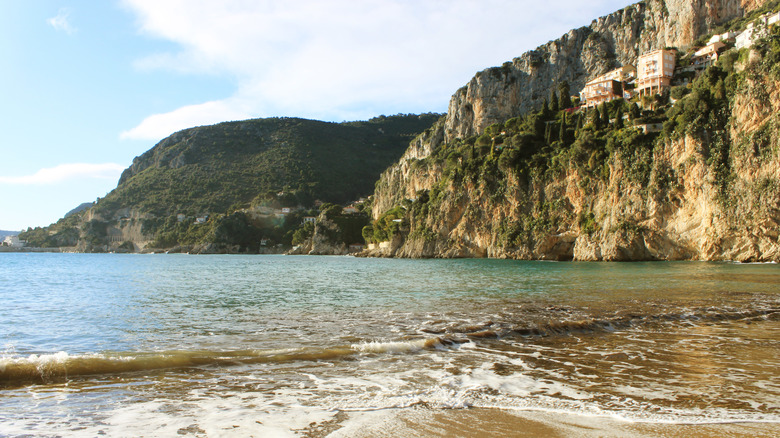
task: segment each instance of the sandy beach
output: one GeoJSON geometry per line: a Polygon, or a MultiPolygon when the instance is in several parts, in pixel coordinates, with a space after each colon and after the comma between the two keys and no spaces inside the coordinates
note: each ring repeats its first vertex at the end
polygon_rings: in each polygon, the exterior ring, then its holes
{"type": "Polygon", "coordinates": [[[479,408],[452,410],[436,410],[424,408],[414,408],[387,412],[378,412],[354,415],[358,422],[347,421],[345,427],[332,432],[327,428],[312,430],[310,436],[348,437],[365,438],[394,436],[413,437],[546,437],[551,438],[562,437],[603,438],[622,437],[646,438],[654,437],[697,438],[767,438],[780,436],[780,423],[672,424],[626,422],[618,419],[536,411],[514,411],[479,408]]]}

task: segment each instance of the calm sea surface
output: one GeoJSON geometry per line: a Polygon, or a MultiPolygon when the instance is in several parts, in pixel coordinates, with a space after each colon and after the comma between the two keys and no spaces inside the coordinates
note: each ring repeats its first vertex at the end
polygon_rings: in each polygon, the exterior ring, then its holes
{"type": "Polygon", "coordinates": [[[780,268],[776,265],[743,265],[727,263],[560,263],[493,260],[407,260],[340,257],[39,254],[0,253],[0,435],[149,436],[188,434],[200,436],[320,436],[346,425],[346,414],[393,409],[458,409],[471,407],[550,411],[663,423],[780,422],[780,268]]]}

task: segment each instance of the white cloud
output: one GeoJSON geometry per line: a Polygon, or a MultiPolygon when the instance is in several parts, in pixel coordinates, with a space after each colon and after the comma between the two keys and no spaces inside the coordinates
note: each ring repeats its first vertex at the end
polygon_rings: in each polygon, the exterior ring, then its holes
{"type": "Polygon", "coordinates": [[[69,35],[74,34],[77,30],[70,22],[70,11],[66,8],[61,8],[56,16],[48,19],[47,23],[55,29],[55,30],[64,32],[69,35]]]}
{"type": "Polygon", "coordinates": [[[251,117],[251,113],[242,111],[240,104],[226,100],[224,101],[217,101],[183,107],[168,113],[152,115],[146,118],[137,126],[120,134],[120,139],[160,139],[178,130],[225,121],[246,119],[251,117]]]}
{"type": "Polygon", "coordinates": [[[52,168],[44,168],[31,175],[12,177],[0,176],[0,183],[4,184],[23,185],[42,185],[60,183],[66,181],[80,179],[104,179],[117,180],[125,167],[121,165],[114,163],[90,164],[92,163],[70,163],[56,166],[52,168]]]}
{"type": "Polygon", "coordinates": [[[122,138],[158,139],[178,129],[238,117],[297,116],[337,121],[400,112],[444,111],[453,92],[468,81],[478,71],[507,61],[576,27],[588,25],[590,20],[629,4],[631,0],[567,0],[551,2],[492,0],[433,0],[419,1],[397,0],[300,0],[292,1],[124,0],[125,5],[137,16],[140,30],[145,35],[176,43],[180,47],[177,52],[152,53],[134,63],[139,70],[161,70],[181,74],[204,74],[221,75],[236,82],[236,93],[223,99],[151,116],[122,134],[122,138]]]}

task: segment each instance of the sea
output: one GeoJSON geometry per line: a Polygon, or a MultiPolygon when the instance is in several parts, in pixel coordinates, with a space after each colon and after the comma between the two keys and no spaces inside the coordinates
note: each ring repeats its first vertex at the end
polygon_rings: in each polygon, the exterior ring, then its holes
{"type": "Polygon", "coordinates": [[[0,436],[345,436],[367,418],[410,409],[440,411],[482,408],[513,412],[561,413],[641,423],[700,424],[747,422],[780,423],[780,269],[779,265],[697,262],[599,263],[466,259],[444,260],[376,259],[339,256],[0,253],[0,436]]]}

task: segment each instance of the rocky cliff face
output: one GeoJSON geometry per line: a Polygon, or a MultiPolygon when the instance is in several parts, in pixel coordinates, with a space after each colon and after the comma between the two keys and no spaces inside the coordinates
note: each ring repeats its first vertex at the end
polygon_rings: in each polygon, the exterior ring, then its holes
{"type": "Polygon", "coordinates": [[[541,106],[551,87],[567,80],[573,93],[579,91],[588,80],[619,66],[635,63],[639,54],[665,47],[676,47],[685,51],[700,36],[708,33],[717,25],[742,16],[745,9],[760,6],[764,1],[730,0],[646,0],[595,20],[587,27],[572,30],[557,40],[549,42],[503,65],[477,73],[467,85],[456,92],[451,99],[444,129],[445,141],[476,135],[490,125],[541,106]]]}
{"type": "Polygon", "coordinates": [[[375,219],[394,205],[405,204],[409,210],[400,235],[372,255],[407,257],[485,257],[563,260],[711,260],[780,261],[780,157],[778,80],[754,75],[742,86],[731,104],[728,126],[721,127],[727,143],[728,193],[724,193],[724,172],[710,158],[708,141],[688,135],[662,141],[646,152],[648,178],[642,182],[634,178],[637,157],[629,150],[616,152],[607,160],[608,178],[600,179],[569,166],[552,180],[535,179],[503,168],[500,188],[489,178],[446,179],[442,160],[429,159],[440,146],[482,133],[486,127],[539,107],[556,83],[567,80],[575,92],[590,78],[622,64],[634,62],[639,53],[669,46],[687,49],[694,40],[721,23],[741,16],[746,8],[756,8],[764,2],[655,0],[639,3],[599,19],[586,28],[577,29],[502,66],[478,73],[468,84],[453,95],[447,116],[415,141],[399,163],[387,170],[377,184],[373,211],[375,219]]]}

